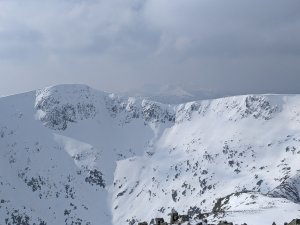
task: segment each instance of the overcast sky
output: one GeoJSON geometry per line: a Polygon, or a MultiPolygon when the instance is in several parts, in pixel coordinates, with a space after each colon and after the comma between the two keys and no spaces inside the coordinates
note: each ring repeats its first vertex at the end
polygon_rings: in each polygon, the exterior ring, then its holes
{"type": "Polygon", "coordinates": [[[122,91],[146,84],[181,84],[198,88],[241,93],[300,93],[300,0],[294,0],[95,0],[0,0],[0,95],[12,94],[51,85],[63,83],[83,83],[99,89],[110,91],[122,91]]]}

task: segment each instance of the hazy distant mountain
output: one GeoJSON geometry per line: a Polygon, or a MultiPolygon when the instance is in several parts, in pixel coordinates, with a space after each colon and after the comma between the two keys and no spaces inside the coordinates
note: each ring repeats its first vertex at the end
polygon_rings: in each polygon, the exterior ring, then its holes
{"type": "MultiPolygon", "coordinates": [[[[180,213],[189,214],[192,218],[201,210],[205,212],[213,212],[207,219],[212,223],[225,219],[239,225],[243,222],[258,225],[270,224],[275,221],[279,224],[300,216],[299,198],[300,194],[300,95],[248,95],[190,102],[176,105],[168,105],[140,98],[124,97],[99,91],[80,85],[60,85],[22,94],[0,98],[0,224],[79,225],[136,225],[138,221],[149,221],[155,217],[168,218],[168,213],[174,208],[180,213]]],[[[191,93],[184,90],[171,88],[173,95],[190,97],[191,93]]],[[[191,225],[198,223],[194,218],[191,225]]]]}
{"type": "Polygon", "coordinates": [[[167,104],[178,104],[193,101],[211,99],[229,96],[229,94],[223,93],[218,93],[214,91],[194,88],[190,88],[184,87],[177,85],[160,85],[148,84],[136,89],[127,92],[119,93],[124,96],[130,97],[134,96],[135,97],[146,98],[155,101],[167,104]]]}

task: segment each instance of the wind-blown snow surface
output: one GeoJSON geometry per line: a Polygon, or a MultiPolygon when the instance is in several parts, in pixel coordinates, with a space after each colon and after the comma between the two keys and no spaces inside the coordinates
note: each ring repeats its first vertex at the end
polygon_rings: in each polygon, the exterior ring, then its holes
{"type": "Polygon", "coordinates": [[[226,219],[237,223],[246,222],[258,225],[270,224],[274,221],[281,223],[300,216],[300,95],[249,95],[187,103],[180,105],[166,105],[141,99],[125,98],[94,90],[86,86],[78,85],[62,85],[22,94],[0,98],[0,224],[70,224],[96,224],[107,225],[134,224],[138,221],[149,221],[155,217],[167,217],[173,207],[181,213],[188,213],[192,216],[200,210],[214,213],[209,216],[209,221],[214,221],[226,219]]]}

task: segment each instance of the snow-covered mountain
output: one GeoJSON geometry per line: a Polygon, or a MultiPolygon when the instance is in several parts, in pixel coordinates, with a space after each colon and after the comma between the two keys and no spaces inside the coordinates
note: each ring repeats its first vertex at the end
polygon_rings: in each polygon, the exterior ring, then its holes
{"type": "MultiPolygon", "coordinates": [[[[174,208],[180,213],[188,214],[193,218],[199,211],[212,213],[207,219],[211,222],[227,219],[236,223],[246,222],[257,225],[270,224],[275,221],[279,224],[300,216],[300,95],[248,95],[190,102],[178,105],[168,105],[139,98],[123,97],[95,90],[83,85],[60,85],[22,94],[0,98],[0,224],[51,224],[118,225],[135,224],[139,221],[150,221],[155,217],[168,218],[168,213],[174,208]]],[[[193,219],[192,224],[198,221],[193,219]]]]}

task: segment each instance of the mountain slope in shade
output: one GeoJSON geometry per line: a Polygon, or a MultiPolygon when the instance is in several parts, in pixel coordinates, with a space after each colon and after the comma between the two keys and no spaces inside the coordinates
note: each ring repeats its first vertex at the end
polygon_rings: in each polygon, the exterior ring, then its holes
{"type": "Polygon", "coordinates": [[[125,97],[98,91],[82,85],[60,85],[18,95],[0,98],[0,212],[1,224],[68,224],[135,224],[139,221],[150,221],[154,217],[167,217],[172,208],[194,217],[200,210],[214,213],[209,216],[210,221],[226,219],[239,223],[244,222],[260,225],[277,221],[281,223],[300,216],[299,196],[300,122],[300,95],[250,95],[192,102],[172,106],[138,98],[125,97]]]}

